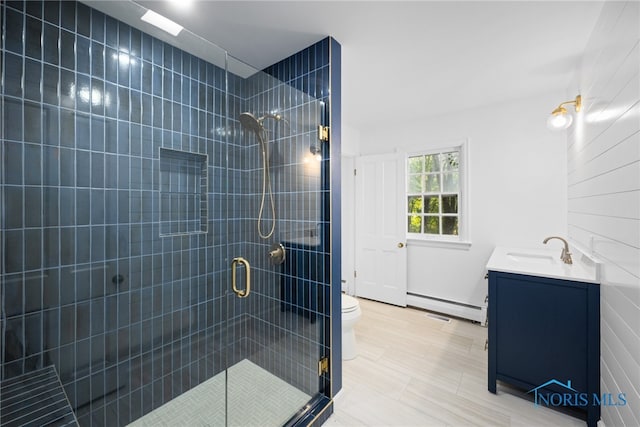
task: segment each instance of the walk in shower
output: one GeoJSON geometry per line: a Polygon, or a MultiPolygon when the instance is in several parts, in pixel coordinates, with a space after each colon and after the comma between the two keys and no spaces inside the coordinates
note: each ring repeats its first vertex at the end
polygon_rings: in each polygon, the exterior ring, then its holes
{"type": "MultiPolygon", "coordinates": [[[[329,37],[259,72],[209,43],[203,59],[187,46],[180,49],[85,4],[71,1],[2,1],[2,62],[0,210],[1,219],[0,334],[0,425],[19,425],[24,423],[91,426],[136,425],[320,425],[330,413],[333,394],[340,386],[340,337],[339,278],[339,45],[329,37]]],[[[138,3],[123,2],[133,17],[138,3]]]]}

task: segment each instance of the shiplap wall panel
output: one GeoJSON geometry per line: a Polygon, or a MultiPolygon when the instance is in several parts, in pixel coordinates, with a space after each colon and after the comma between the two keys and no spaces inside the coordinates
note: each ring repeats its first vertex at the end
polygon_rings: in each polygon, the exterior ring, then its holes
{"type": "Polygon", "coordinates": [[[608,1],[604,5],[599,19],[587,44],[580,68],[569,89],[569,95],[581,94],[585,103],[584,112],[568,133],[568,228],[570,239],[589,249],[603,261],[601,291],[601,373],[602,393],[626,393],[627,406],[602,406],[602,419],[606,426],[640,425],[640,42],[640,3],[633,1],[622,2],[608,1]]]}
{"type": "MultiPolygon", "coordinates": [[[[602,381],[606,386],[601,387],[601,392],[610,394],[617,397],[621,390],[630,390],[634,387],[626,373],[628,369],[624,367],[616,360],[618,356],[615,349],[612,349],[606,342],[601,347],[601,359],[612,360],[601,373],[602,381]]],[[[607,427],[619,427],[625,426],[634,427],[640,425],[640,421],[633,408],[636,408],[640,398],[637,394],[626,392],[625,397],[627,404],[623,407],[616,407],[606,406],[602,408],[603,414],[603,418],[607,427]],[[613,421],[606,416],[608,412],[619,413],[613,418],[618,418],[624,421],[613,421]]],[[[614,334],[610,328],[603,327],[603,332],[614,334]]]]}
{"type": "MultiPolygon", "coordinates": [[[[590,137],[589,141],[581,142],[581,146],[572,148],[575,150],[575,156],[569,160],[568,167],[570,184],[578,180],[575,176],[581,166],[605,153],[607,149],[611,148],[612,141],[619,143],[631,137],[638,132],[638,115],[640,111],[640,105],[636,104],[629,106],[618,104],[614,107],[597,114],[585,113],[586,119],[583,120],[589,128],[584,130],[584,135],[576,136],[575,139],[585,140],[590,137]],[[596,135],[595,127],[601,127],[596,135]],[[605,124],[608,125],[605,129],[605,124]]],[[[638,90],[638,84],[634,90],[638,90]]]]}
{"type": "MultiPolygon", "coordinates": [[[[587,160],[578,168],[574,172],[569,174],[569,186],[577,184],[596,176],[606,173],[612,170],[626,166],[635,162],[634,156],[638,149],[638,144],[640,141],[640,134],[637,129],[625,129],[629,131],[635,131],[630,135],[620,132],[611,132],[620,143],[610,147],[605,147],[599,154],[595,154],[592,158],[586,157],[587,160]]],[[[619,129],[623,127],[627,127],[631,128],[633,126],[613,126],[608,129],[619,129]]],[[[640,109],[635,110],[640,111],[640,109]]]]}
{"type": "MultiPolygon", "coordinates": [[[[598,84],[594,83],[591,88],[586,87],[582,88],[583,92],[583,110],[587,118],[595,119],[588,130],[595,136],[612,123],[607,120],[598,120],[600,114],[604,113],[604,117],[607,118],[614,114],[620,113],[637,101],[633,97],[629,98],[624,98],[637,82],[637,69],[633,66],[638,63],[638,45],[637,43],[630,47],[629,52],[624,52],[625,60],[620,62],[618,72],[605,83],[598,84]],[[617,98],[616,102],[620,104],[617,109],[611,109],[611,103],[617,98]],[[619,102],[626,99],[627,102],[619,102]]],[[[604,63],[607,67],[611,67],[613,60],[609,58],[611,53],[609,50],[605,56],[604,52],[603,55],[606,59],[604,63]]],[[[585,82],[584,85],[590,85],[585,82]]]]}
{"type": "Polygon", "coordinates": [[[570,199],[568,203],[568,208],[569,212],[575,212],[588,213],[598,215],[627,218],[636,218],[640,217],[640,197],[634,198],[625,192],[623,193],[618,193],[599,195],[570,199]]]}
{"type": "MultiPolygon", "coordinates": [[[[608,41],[604,38],[599,38],[591,37],[588,44],[585,49],[580,68],[577,73],[577,80],[586,83],[591,82],[596,79],[599,70],[603,68],[598,62],[598,60],[603,51],[603,45],[608,41]]],[[[624,4],[620,4],[612,3],[603,8],[599,20],[594,29],[592,34],[610,34],[617,22],[625,6],[624,4]]],[[[591,83],[589,86],[583,86],[583,88],[590,87],[591,83]]]]}
{"type": "MultiPolygon", "coordinates": [[[[629,301],[637,306],[640,312],[640,287],[626,286],[624,287],[616,287],[615,289],[619,292],[623,294],[629,301]]],[[[621,269],[615,271],[620,277],[631,274],[621,269]]],[[[636,325],[633,329],[640,331],[640,317],[636,319],[636,325]]],[[[631,279],[620,278],[622,280],[617,280],[616,283],[630,283],[631,279]]],[[[612,273],[610,276],[614,276],[612,273]]]]}
{"type": "MultiPolygon", "coordinates": [[[[616,241],[603,236],[596,235],[591,231],[569,224],[568,230],[571,239],[580,243],[587,248],[590,242],[593,252],[607,264],[611,265],[615,265],[616,268],[603,269],[603,277],[606,272],[607,280],[613,283],[633,283],[637,278],[640,271],[638,256],[638,250],[630,246],[624,245],[616,241]],[[622,280],[616,280],[615,277],[622,278],[622,280]]],[[[640,323],[640,316],[637,321],[640,323]]]]}
{"type": "Polygon", "coordinates": [[[601,309],[602,313],[608,319],[607,328],[611,331],[616,331],[612,339],[608,340],[608,345],[616,356],[617,361],[623,366],[631,367],[619,373],[630,380],[631,384],[636,384],[640,383],[640,353],[637,351],[640,346],[636,342],[640,337],[632,331],[629,325],[624,321],[624,317],[629,315],[629,313],[623,313],[618,310],[618,307],[612,308],[615,302],[608,299],[602,303],[601,309]]]}
{"type": "MultiPolygon", "coordinates": [[[[618,98],[614,100],[618,102],[616,106],[617,111],[605,110],[596,114],[587,112],[582,118],[583,124],[581,124],[584,134],[582,137],[575,137],[583,140],[582,145],[574,147],[575,155],[569,162],[568,168],[570,183],[577,181],[576,173],[580,172],[578,168],[600,156],[612,147],[613,141],[620,143],[633,136],[638,132],[638,126],[637,119],[640,107],[637,103],[629,106],[620,106],[618,98]],[[598,131],[599,133],[595,134],[595,127],[601,127],[598,131]],[[584,129],[587,125],[589,129],[584,129]]],[[[636,92],[640,86],[636,83],[636,92]]]]}
{"type": "Polygon", "coordinates": [[[586,48],[581,67],[578,75],[582,84],[581,88],[587,91],[596,90],[599,86],[606,85],[620,70],[620,66],[626,58],[625,49],[634,45],[637,38],[637,32],[633,27],[638,25],[633,19],[633,5],[629,6],[629,2],[609,1],[603,9],[600,22],[594,30],[586,48]]]}
{"type": "MultiPolygon", "coordinates": [[[[612,390],[617,392],[620,388],[615,381],[613,376],[606,365],[603,365],[601,369],[601,393],[606,394],[612,394],[612,390]],[[609,389],[610,386],[613,389],[609,389]]],[[[607,421],[609,423],[607,427],[612,426],[623,426],[624,424],[622,417],[622,413],[619,411],[613,411],[608,414],[607,421]]],[[[609,350],[603,347],[600,352],[604,353],[609,350]]]]}
{"type": "MultiPolygon", "coordinates": [[[[598,76],[594,76],[593,80],[585,82],[584,90],[591,96],[610,95],[617,93],[621,88],[620,84],[625,85],[632,77],[635,73],[632,66],[637,58],[637,43],[631,39],[621,44],[605,46],[594,65],[598,70],[598,76]]],[[[599,103],[586,105],[587,110],[596,110],[604,106],[599,103]]]]}
{"type": "Polygon", "coordinates": [[[638,190],[638,182],[640,182],[640,165],[637,161],[627,165],[593,177],[589,179],[570,186],[568,190],[568,198],[581,197],[592,195],[599,195],[626,192],[632,192],[638,190]]]}
{"type": "MultiPolygon", "coordinates": [[[[638,44],[631,40],[603,51],[601,58],[600,57],[602,72],[605,68],[610,70],[610,77],[606,81],[597,79],[592,82],[592,86],[586,89],[592,94],[601,94],[613,91],[620,88],[620,84],[628,82],[635,74],[634,64],[638,62],[638,44]]],[[[604,106],[601,104],[586,105],[588,110],[595,112],[604,106]]]]}
{"type": "Polygon", "coordinates": [[[636,249],[640,246],[640,222],[634,219],[618,218],[614,217],[598,216],[570,212],[568,216],[568,221],[573,225],[589,231],[596,235],[608,237],[618,242],[636,249]]]}
{"type": "MultiPolygon", "coordinates": [[[[640,404],[640,394],[628,392],[633,389],[637,384],[637,373],[640,368],[640,366],[634,363],[630,353],[625,347],[623,343],[617,336],[613,328],[607,325],[604,329],[609,335],[614,337],[601,347],[602,357],[612,361],[607,365],[614,379],[618,389],[612,389],[613,396],[617,396],[622,390],[626,390],[625,395],[627,400],[627,404],[632,410],[636,417],[635,410],[640,404]]],[[[634,418],[633,420],[629,420],[623,425],[632,426],[638,426],[638,420],[634,418]]],[[[604,410],[612,409],[605,405],[604,410]]],[[[605,421],[606,426],[611,425],[605,421]]]]}
{"type": "Polygon", "coordinates": [[[611,327],[618,331],[618,335],[623,342],[627,343],[631,354],[638,368],[634,373],[635,377],[636,383],[640,383],[640,330],[632,328],[628,323],[624,322],[624,319],[637,314],[638,306],[635,302],[630,300],[625,294],[620,292],[614,287],[610,287],[607,291],[607,302],[606,306],[610,309],[615,306],[615,310],[607,313],[607,318],[612,319],[609,323],[611,327]]]}

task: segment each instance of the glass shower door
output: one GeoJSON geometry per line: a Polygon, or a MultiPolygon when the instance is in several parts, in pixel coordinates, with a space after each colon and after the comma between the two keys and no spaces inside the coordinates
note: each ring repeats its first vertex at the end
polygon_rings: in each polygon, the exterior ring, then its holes
{"type": "Polygon", "coordinates": [[[138,2],[0,2],[3,42],[0,145],[0,382],[53,367],[81,426],[150,425],[280,425],[309,407],[309,401],[327,388],[329,373],[318,374],[318,362],[329,352],[328,146],[318,140],[318,125],[328,123],[322,101],[328,100],[326,51],[312,49],[285,60],[271,71],[275,75],[286,69],[285,83],[228,57],[224,50],[185,30],[179,36],[184,50],[136,28],[146,9],[138,2]],[[243,130],[239,117],[249,111],[264,128],[264,143],[259,143],[254,130],[243,130]],[[273,263],[269,254],[275,244],[286,248],[284,264],[273,263]],[[258,233],[258,218],[265,227],[258,233]]]}
{"type": "Polygon", "coordinates": [[[227,200],[228,263],[230,284],[227,288],[227,316],[226,423],[230,426],[279,426],[309,409],[313,398],[320,393],[324,383],[317,366],[327,350],[329,289],[327,277],[328,242],[323,233],[329,225],[325,197],[328,191],[325,169],[329,162],[323,158],[323,144],[318,137],[318,126],[325,122],[325,105],[313,96],[260,71],[241,77],[234,74],[235,59],[229,59],[229,86],[242,89],[243,97],[230,100],[235,104],[228,119],[229,126],[227,200]]]}

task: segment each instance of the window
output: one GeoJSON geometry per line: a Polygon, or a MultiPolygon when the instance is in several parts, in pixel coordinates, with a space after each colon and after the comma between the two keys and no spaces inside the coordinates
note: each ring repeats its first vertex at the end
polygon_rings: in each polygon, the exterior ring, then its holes
{"type": "Polygon", "coordinates": [[[465,143],[457,147],[408,155],[407,161],[407,237],[426,240],[453,241],[464,241],[466,236],[463,202],[464,194],[465,143]]]}

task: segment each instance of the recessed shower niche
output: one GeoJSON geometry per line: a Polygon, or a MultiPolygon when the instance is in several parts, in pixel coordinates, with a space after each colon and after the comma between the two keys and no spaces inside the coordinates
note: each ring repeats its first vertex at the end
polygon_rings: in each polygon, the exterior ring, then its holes
{"type": "Polygon", "coordinates": [[[160,148],[160,237],[166,237],[187,234],[207,233],[208,208],[207,199],[207,155],[200,154],[164,148],[160,148]]]}

